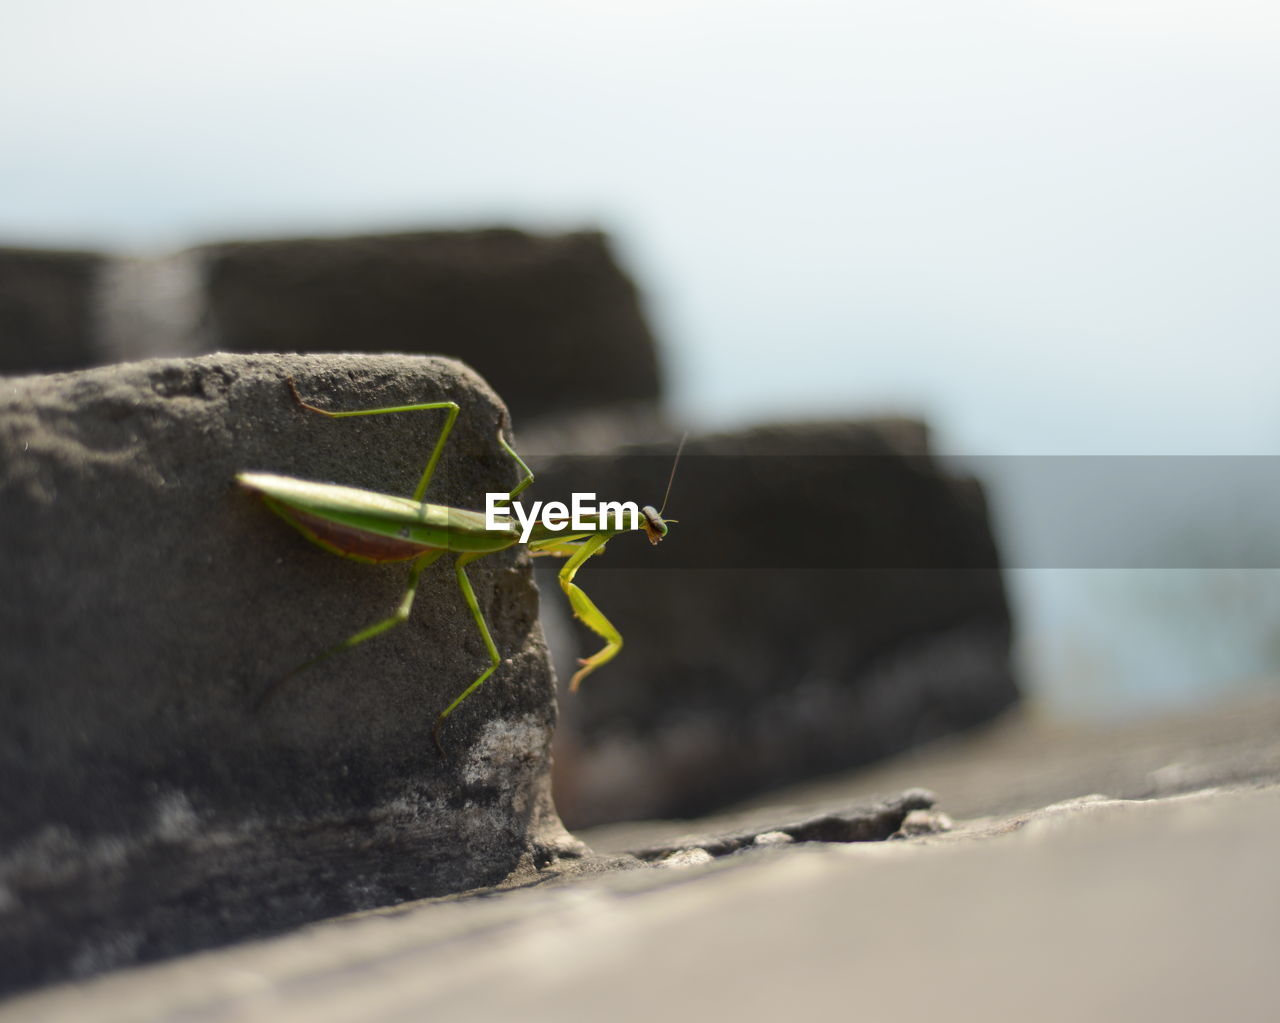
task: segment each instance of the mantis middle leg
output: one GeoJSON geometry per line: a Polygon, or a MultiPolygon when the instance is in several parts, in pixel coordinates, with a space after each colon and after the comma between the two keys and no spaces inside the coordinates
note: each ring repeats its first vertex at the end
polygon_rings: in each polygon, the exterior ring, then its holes
{"type": "Polygon", "coordinates": [[[409,581],[399,605],[393,614],[360,630],[346,639],[297,666],[281,677],[267,689],[255,704],[255,711],[260,711],[274,696],[288,679],[336,654],[344,652],[404,622],[410,615],[421,573],[444,554],[445,550],[432,550],[414,560],[411,565],[409,581]]]}
{"type": "Polygon", "coordinates": [[[485,556],[485,552],[471,552],[459,556],[455,562],[455,573],[458,586],[470,611],[490,658],[490,664],[479,676],[440,713],[433,728],[433,738],[443,756],[444,752],[439,740],[439,730],[447,718],[492,675],[501,663],[501,659],[465,570],[466,565],[478,558],[485,556]]]}

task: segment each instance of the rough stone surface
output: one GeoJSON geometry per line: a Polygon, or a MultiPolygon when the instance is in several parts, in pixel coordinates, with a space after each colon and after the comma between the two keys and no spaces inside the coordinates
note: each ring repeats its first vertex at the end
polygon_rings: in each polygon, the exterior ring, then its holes
{"type": "Polygon", "coordinates": [[[627,402],[656,402],[661,385],[656,348],[641,311],[636,289],[616,265],[603,235],[593,232],[541,237],[509,229],[293,240],[215,245],[195,250],[204,267],[206,348],[239,351],[375,351],[438,352],[463,359],[490,380],[522,426],[529,418],[627,402]]]}
{"type": "Polygon", "coordinates": [[[98,279],[105,262],[104,256],[88,252],[0,248],[0,374],[37,373],[79,369],[102,361],[96,349],[95,300],[98,279]]]}
{"type": "Polygon", "coordinates": [[[429,357],[216,355],[189,360],[160,360],[64,375],[0,380],[0,560],[6,575],[0,606],[0,988],[78,974],[286,928],[320,917],[499,882],[515,869],[579,849],[561,829],[549,800],[548,749],[554,716],[553,687],[527,561],[511,551],[481,560],[468,570],[505,662],[491,681],[451,718],[442,735],[449,759],[439,757],[430,737],[436,714],[485,666],[486,656],[445,560],[425,573],[409,623],[293,678],[260,714],[251,709],[262,691],[297,664],[394,610],[405,585],[405,565],[370,566],[338,558],[307,542],[232,479],[237,470],[266,471],[408,495],[441,425],[434,412],[333,421],[298,408],[284,383],[289,374],[316,404],[348,409],[452,398],[464,408],[428,497],[457,506],[482,508],[485,490],[510,487],[519,473],[495,441],[507,413],[482,380],[457,362],[429,357]]]}
{"type": "MultiPolygon", "coordinates": [[[[1010,621],[996,547],[979,485],[952,474],[930,455],[923,425],[894,420],[778,426],[689,439],[666,514],[679,520],[656,550],[635,536],[618,537],[576,579],[625,636],[623,652],[562,701],[564,717],[556,748],[556,799],[566,822],[575,827],[628,818],[697,815],[783,783],[867,762],[991,718],[1018,699],[1009,661],[1010,621]]],[[[531,496],[547,499],[586,489],[608,499],[660,503],[674,446],[646,446],[590,457],[558,460],[543,468],[531,496]]],[[[585,629],[561,642],[567,628],[546,617],[563,606],[547,599],[543,616],[564,678],[573,658],[600,645],[585,629]]],[[[542,563],[541,588],[553,592],[555,566],[542,563]]]]}

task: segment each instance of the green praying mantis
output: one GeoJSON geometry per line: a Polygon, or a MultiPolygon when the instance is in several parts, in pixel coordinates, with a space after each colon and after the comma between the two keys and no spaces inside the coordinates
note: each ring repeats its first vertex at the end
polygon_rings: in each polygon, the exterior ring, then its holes
{"type": "MultiPolygon", "coordinates": [[[[305,402],[291,377],[286,382],[300,407],[331,418],[338,418],[434,410],[446,412],[445,422],[411,498],[257,472],[242,472],[235,477],[244,486],[262,494],[268,507],[315,544],[339,556],[367,563],[410,562],[408,585],[395,611],[300,665],[275,682],[256,702],[260,710],[289,678],[331,656],[357,646],[408,620],[421,573],[448,552],[455,552],[454,570],[458,586],[489,656],[489,665],[439,713],[433,728],[433,738],[443,754],[438,734],[445,721],[494,674],[502,661],[465,570],[469,563],[524,542],[532,555],[568,557],[557,577],[576,617],[605,641],[604,648],[582,660],[569,686],[574,691],[585,677],[616,656],[622,645],[622,635],[573,580],[580,567],[617,534],[641,528],[655,546],[667,535],[668,525],[660,511],[645,505],[633,527],[610,528],[603,515],[586,517],[587,531],[565,533],[536,522],[522,534],[514,521],[489,529],[483,513],[424,502],[424,497],[461,407],[456,402],[442,401],[347,411],[330,411],[305,402]]],[[[498,442],[519,466],[524,476],[507,496],[511,502],[534,481],[534,474],[498,431],[498,442]]]]}

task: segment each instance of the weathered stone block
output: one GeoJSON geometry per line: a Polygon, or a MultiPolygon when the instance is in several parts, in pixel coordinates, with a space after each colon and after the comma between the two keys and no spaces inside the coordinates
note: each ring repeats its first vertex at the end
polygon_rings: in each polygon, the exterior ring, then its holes
{"type": "Polygon", "coordinates": [[[446,561],[426,571],[408,623],[290,679],[260,713],[252,710],[259,694],[299,663],[394,610],[406,585],[404,564],[374,566],[343,560],[307,542],[232,479],[237,471],[258,470],[409,495],[442,423],[434,411],[333,421],[299,408],[285,386],[289,374],[314,402],[343,410],[453,398],[463,409],[428,496],[439,503],[482,508],[485,490],[511,487],[519,472],[495,441],[507,412],[480,378],[457,362],[424,356],[213,356],[189,360],[159,360],[63,375],[0,380],[0,638],[0,987],[11,987],[276,931],[323,916],[494,883],[518,866],[575,850],[549,804],[548,749],[554,716],[553,689],[527,560],[509,551],[479,561],[468,570],[504,661],[497,674],[450,719],[441,736],[450,757],[441,759],[430,735],[436,716],[488,661],[446,561]]]}
{"type": "Polygon", "coordinates": [[[98,279],[105,261],[103,256],[87,252],[0,248],[0,374],[39,373],[85,368],[101,361],[96,348],[96,299],[98,279]]]}
{"type": "Polygon", "coordinates": [[[203,266],[204,345],[208,350],[328,352],[365,351],[436,352],[461,358],[491,381],[522,425],[534,417],[620,403],[657,401],[661,382],[655,343],[644,320],[635,288],[614,262],[603,234],[591,232],[541,237],[511,229],[465,232],[435,232],[212,245],[193,251],[203,266]]]}
{"type": "MultiPolygon", "coordinates": [[[[1010,621],[996,547],[979,485],[972,479],[951,475],[929,453],[923,425],[903,421],[776,426],[689,440],[666,515],[678,520],[658,551],[625,536],[613,541],[607,554],[584,566],[577,580],[624,634],[625,648],[613,662],[586,680],[576,698],[567,699],[556,751],[557,805],[571,827],[626,818],[695,815],[780,784],[875,759],[990,718],[1018,698],[1009,663],[1010,621]]],[[[586,489],[608,499],[658,503],[670,468],[672,449],[645,446],[607,456],[557,460],[540,473],[534,497],[551,498],[586,489]]],[[[599,644],[584,632],[576,653],[599,644]]]]}

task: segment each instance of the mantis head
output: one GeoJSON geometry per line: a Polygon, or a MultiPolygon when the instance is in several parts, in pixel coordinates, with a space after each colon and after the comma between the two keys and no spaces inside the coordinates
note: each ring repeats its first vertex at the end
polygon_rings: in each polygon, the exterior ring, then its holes
{"type": "Polygon", "coordinates": [[[660,512],[651,506],[645,506],[641,512],[643,519],[642,525],[651,544],[656,545],[665,537],[668,531],[668,525],[662,517],[660,512]]]}

